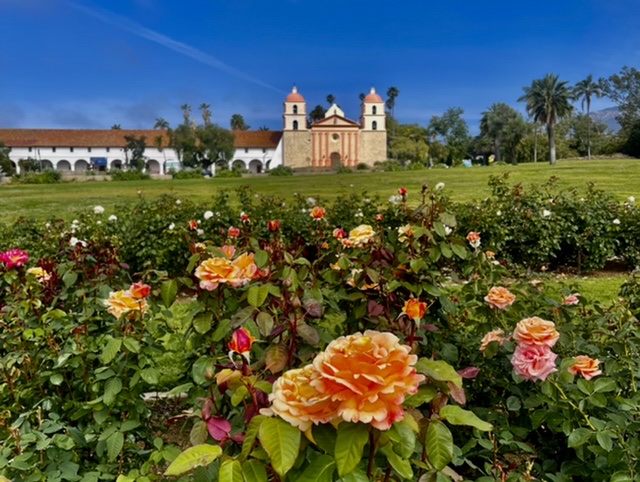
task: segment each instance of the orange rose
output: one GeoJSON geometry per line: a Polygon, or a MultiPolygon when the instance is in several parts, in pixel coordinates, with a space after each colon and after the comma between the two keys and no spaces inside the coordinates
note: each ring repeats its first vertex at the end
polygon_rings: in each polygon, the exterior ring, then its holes
{"type": "Polygon", "coordinates": [[[477,232],[472,231],[470,232],[469,232],[466,238],[469,243],[473,248],[477,248],[480,246],[481,242],[481,238],[479,233],[477,232]]]}
{"type": "Polygon", "coordinates": [[[147,311],[148,307],[146,300],[141,300],[134,298],[129,290],[119,290],[121,291],[111,292],[108,299],[105,302],[108,312],[119,319],[123,315],[127,313],[139,311],[143,313],[147,311]]]}
{"type": "Polygon", "coordinates": [[[535,345],[553,347],[559,338],[559,334],[553,322],[544,320],[538,317],[532,317],[521,320],[517,325],[513,333],[513,338],[519,342],[530,345],[535,345]]]}
{"type": "Polygon", "coordinates": [[[496,329],[498,330],[493,330],[489,332],[482,338],[481,342],[480,351],[483,352],[485,351],[491,342],[496,341],[501,345],[504,343],[505,339],[502,335],[504,334],[504,330],[500,329],[496,329]]]}
{"type": "Polygon", "coordinates": [[[405,302],[402,312],[417,323],[419,321],[424,317],[427,310],[427,303],[420,301],[416,299],[410,299],[405,302]]]}
{"type": "Polygon", "coordinates": [[[235,238],[239,237],[241,232],[239,228],[231,226],[228,231],[228,234],[230,238],[235,238]]]}
{"type": "Polygon", "coordinates": [[[500,309],[504,309],[514,303],[516,296],[510,292],[507,288],[501,287],[492,287],[487,295],[484,299],[491,306],[500,309]]]}
{"type": "Polygon", "coordinates": [[[310,217],[315,220],[318,221],[325,218],[326,213],[326,209],[322,207],[318,206],[314,206],[311,210],[310,213],[310,217]]]}
{"type": "Polygon", "coordinates": [[[304,368],[291,370],[284,373],[273,385],[272,392],[269,396],[270,408],[261,410],[261,414],[268,415],[276,414],[295,427],[297,427],[302,431],[308,430],[312,424],[326,423],[338,417],[336,410],[339,402],[331,400],[331,394],[318,392],[315,385],[319,375],[312,365],[308,365],[304,368]]]}
{"type": "Polygon", "coordinates": [[[383,430],[389,429],[393,423],[404,419],[403,403],[406,395],[415,394],[425,377],[417,373],[413,366],[417,361],[417,356],[410,354],[410,347],[400,344],[396,335],[368,330],[364,334],[359,333],[339,338],[331,342],[323,353],[319,354],[313,361],[313,365],[320,375],[309,382],[319,393],[330,395],[331,400],[338,402],[337,413],[344,421],[370,423],[373,427],[383,430]]]}
{"type": "Polygon", "coordinates": [[[230,286],[237,287],[244,285],[259,275],[259,271],[254,261],[254,255],[245,253],[233,261],[228,258],[216,257],[211,258],[204,261],[196,268],[195,276],[200,279],[200,287],[207,290],[211,291],[217,288],[219,284],[229,284],[230,286]]]}
{"type": "Polygon", "coordinates": [[[584,355],[579,355],[574,358],[575,362],[573,365],[568,368],[569,372],[575,375],[579,374],[583,376],[587,381],[594,377],[603,373],[599,367],[600,361],[589,357],[584,355]]]}

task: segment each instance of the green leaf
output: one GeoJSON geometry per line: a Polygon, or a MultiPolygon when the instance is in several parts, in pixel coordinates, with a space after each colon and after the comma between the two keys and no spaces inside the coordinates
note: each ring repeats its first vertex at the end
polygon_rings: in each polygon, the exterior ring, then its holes
{"type": "Polygon", "coordinates": [[[66,288],[73,286],[76,282],[78,278],[78,274],[72,271],[67,271],[63,276],[62,280],[66,288]]]}
{"type": "Polygon", "coordinates": [[[589,441],[593,433],[589,429],[583,428],[579,428],[570,433],[568,439],[568,446],[571,448],[577,448],[583,445],[589,441]]]}
{"type": "Polygon", "coordinates": [[[150,367],[145,369],[140,372],[142,379],[147,383],[154,386],[159,383],[160,373],[156,368],[150,367]]]}
{"type": "Polygon", "coordinates": [[[483,421],[472,412],[455,405],[447,405],[440,410],[440,417],[453,425],[463,425],[470,426],[482,431],[490,431],[494,428],[490,423],[483,421]]]}
{"type": "Polygon", "coordinates": [[[453,256],[453,252],[450,246],[444,242],[440,243],[440,248],[442,255],[446,258],[450,258],[453,256]]]}
{"type": "Polygon", "coordinates": [[[415,449],[417,433],[411,428],[409,424],[401,422],[399,422],[392,425],[392,427],[386,432],[393,442],[394,449],[402,458],[410,458],[415,449]]]}
{"type": "Polygon", "coordinates": [[[252,419],[248,426],[246,430],[241,452],[239,458],[242,462],[247,459],[254,447],[255,442],[259,432],[259,428],[262,423],[266,418],[266,417],[262,415],[258,415],[252,419]]]}
{"type": "Polygon", "coordinates": [[[132,430],[140,426],[140,421],[138,420],[131,419],[123,422],[120,428],[121,433],[122,432],[126,432],[130,430],[132,430]]]}
{"type": "Polygon", "coordinates": [[[261,269],[267,266],[268,260],[269,262],[269,257],[268,252],[267,252],[263,250],[256,250],[254,254],[254,261],[257,267],[261,269]]]}
{"type": "Polygon", "coordinates": [[[114,432],[106,441],[107,450],[107,454],[109,461],[114,461],[120,454],[124,445],[124,435],[120,432],[114,432]]]}
{"type": "Polygon", "coordinates": [[[267,418],[260,424],[259,431],[259,438],[262,445],[269,456],[274,469],[283,479],[286,474],[293,466],[298,455],[301,441],[301,433],[299,429],[280,419],[276,418],[267,418]]]}
{"type": "Polygon", "coordinates": [[[340,479],[339,478],[339,482],[370,482],[369,478],[363,471],[355,470],[340,479]]]}
{"type": "Polygon", "coordinates": [[[327,455],[320,455],[314,459],[300,476],[296,478],[296,482],[333,482],[333,474],[336,467],[336,463],[332,457],[327,455]]]}
{"type": "Polygon", "coordinates": [[[634,480],[632,476],[627,472],[622,471],[618,471],[611,476],[610,482],[633,482],[634,480]]]}
{"type": "Polygon", "coordinates": [[[341,423],[338,428],[335,451],[335,458],[340,478],[354,470],[357,466],[362,458],[364,446],[366,445],[369,435],[368,426],[364,424],[345,423],[341,423]]]}
{"type": "Polygon", "coordinates": [[[436,360],[424,358],[421,358],[416,365],[416,370],[434,381],[451,382],[458,388],[462,388],[462,378],[453,367],[446,362],[441,360],[436,360]]]}
{"type": "Polygon", "coordinates": [[[125,337],[123,341],[124,346],[129,352],[136,353],[136,354],[140,352],[140,345],[138,341],[133,338],[129,337],[125,337]]]}
{"type": "Polygon", "coordinates": [[[616,390],[617,385],[614,379],[608,378],[598,378],[594,383],[594,393],[603,392],[610,392],[616,390]]]}
{"type": "Polygon", "coordinates": [[[455,255],[457,256],[461,259],[466,259],[468,255],[468,252],[466,248],[460,245],[455,244],[451,244],[451,248],[455,255]]]}
{"type": "Polygon", "coordinates": [[[268,478],[266,469],[263,463],[256,460],[250,460],[242,463],[242,470],[244,477],[245,482],[267,482],[268,478]]]}
{"type": "Polygon", "coordinates": [[[402,478],[412,480],[414,479],[410,461],[401,457],[393,451],[393,450],[389,445],[382,450],[386,456],[391,466],[402,478]]]}
{"type": "Polygon", "coordinates": [[[448,428],[441,422],[437,420],[433,420],[429,425],[427,429],[425,446],[429,462],[438,470],[441,470],[449,464],[453,457],[453,440],[452,435],[448,428]]]}
{"type": "Polygon", "coordinates": [[[200,420],[193,424],[190,434],[189,439],[190,443],[194,446],[206,443],[209,435],[206,422],[202,420],[200,420]]]}
{"type": "Polygon", "coordinates": [[[209,312],[204,312],[206,313],[201,313],[196,316],[193,321],[193,326],[196,332],[200,334],[204,334],[211,330],[212,326],[212,322],[213,314],[209,312]]]}
{"type": "Polygon", "coordinates": [[[105,388],[103,398],[103,402],[108,406],[112,405],[115,401],[118,394],[119,394],[123,387],[121,379],[117,377],[115,377],[108,380],[105,384],[105,388]]]}
{"type": "Polygon", "coordinates": [[[596,439],[598,443],[605,451],[609,452],[611,451],[613,446],[613,442],[611,436],[608,434],[604,432],[600,432],[596,433],[596,439]]]}
{"type": "Polygon", "coordinates": [[[55,373],[56,374],[51,375],[50,379],[49,379],[51,384],[55,386],[57,386],[61,385],[63,381],[63,377],[61,374],[55,373]]]}
{"type": "Polygon", "coordinates": [[[217,459],[222,453],[221,447],[216,445],[201,444],[187,449],[179,455],[170,465],[165,472],[164,475],[178,476],[186,473],[200,466],[207,466],[217,459]]]}
{"type": "Polygon", "coordinates": [[[244,482],[244,478],[243,473],[242,466],[240,462],[236,460],[228,459],[222,463],[220,468],[218,482],[244,482]]]}
{"type": "Polygon", "coordinates": [[[259,312],[256,318],[256,323],[258,327],[259,331],[262,336],[266,337],[270,334],[273,329],[274,325],[274,320],[272,316],[268,313],[264,312],[259,312]]]}
{"type": "Polygon", "coordinates": [[[319,448],[326,453],[333,456],[334,455],[337,435],[336,429],[330,424],[320,424],[312,426],[312,436],[319,448]]]}
{"type": "Polygon", "coordinates": [[[250,287],[247,293],[247,300],[249,304],[253,307],[257,308],[261,306],[264,302],[269,294],[269,290],[268,286],[264,285],[255,285],[250,287]]]}
{"type": "Polygon", "coordinates": [[[122,339],[118,338],[111,338],[107,343],[102,352],[101,356],[101,360],[104,365],[109,363],[115,358],[119,351],[122,345],[122,339]]]}
{"type": "Polygon", "coordinates": [[[178,283],[174,280],[167,280],[161,283],[161,298],[165,307],[168,308],[173,304],[177,295],[178,289],[178,283]]]}
{"type": "Polygon", "coordinates": [[[212,335],[212,341],[217,342],[223,339],[227,335],[231,332],[231,320],[227,319],[222,319],[212,335]]]}

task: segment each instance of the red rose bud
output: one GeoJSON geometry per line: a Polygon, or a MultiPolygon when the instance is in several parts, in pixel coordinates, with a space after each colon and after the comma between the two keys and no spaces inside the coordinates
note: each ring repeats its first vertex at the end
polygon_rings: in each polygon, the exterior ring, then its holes
{"type": "Polygon", "coordinates": [[[232,227],[229,228],[228,232],[228,236],[231,238],[236,238],[240,236],[240,229],[232,226],[232,227]]]}
{"type": "Polygon", "coordinates": [[[277,220],[271,220],[269,221],[268,222],[268,230],[271,232],[276,232],[280,230],[281,226],[279,221],[277,220]]]}
{"type": "Polygon", "coordinates": [[[376,214],[376,221],[380,222],[383,221],[384,217],[382,214],[376,214]]]}
{"type": "Polygon", "coordinates": [[[241,212],[241,217],[240,215],[241,221],[242,223],[246,223],[250,221],[250,216],[244,212],[241,212]]]}
{"type": "Polygon", "coordinates": [[[399,194],[404,197],[407,195],[407,189],[403,187],[400,187],[398,190],[398,194],[399,194]]]}
{"type": "Polygon", "coordinates": [[[188,229],[191,230],[196,230],[198,227],[198,222],[195,220],[190,220],[188,224],[188,229]]]}
{"type": "Polygon", "coordinates": [[[134,299],[144,299],[150,294],[151,287],[141,281],[136,283],[132,284],[129,290],[131,295],[134,299]]]}
{"type": "Polygon", "coordinates": [[[344,230],[340,228],[336,228],[333,230],[333,234],[334,238],[339,239],[345,239],[348,235],[348,233],[344,230]]]}
{"type": "Polygon", "coordinates": [[[230,358],[233,353],[241,354],[249,363],[250,357],[250,351],[255,339],[245,328],[240,328],[233,332],[231,341],[229,344],[230,354],[229,352],[230,358]]]}

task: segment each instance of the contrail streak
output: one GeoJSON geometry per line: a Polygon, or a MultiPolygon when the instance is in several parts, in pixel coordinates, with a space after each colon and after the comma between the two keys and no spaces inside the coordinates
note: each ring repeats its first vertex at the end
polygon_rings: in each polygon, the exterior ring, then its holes
{"type": "Polygon", "coordinates": [[[212,56],[184,43],[175,40],[169,37],[147,28],[127,18],[102,9],[86,7],[75,3],[64,1],[67,5],[107,24],[163,46],[169,49],[193,59],[199,62],[266,88],[282,93],[283,91],[230,66],[212,56]]]}

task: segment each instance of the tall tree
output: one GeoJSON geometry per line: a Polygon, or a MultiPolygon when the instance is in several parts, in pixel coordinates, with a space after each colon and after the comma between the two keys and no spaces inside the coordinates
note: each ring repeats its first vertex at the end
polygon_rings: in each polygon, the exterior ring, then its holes
{"type": "Polygon", "coordinates": [[[231,116],[230,123],[231,130],[249,130],[250,126],[247,125],[242,115],[236,113],[231,116]]]}
{"type": "Polygon", "coordinates": [[[324,118],[326,113],[326,111],[321,105],[317,105],[309,114],[309,122],[310,124],[318,121],[324,118]]]}
{"type": "Polygon", "coordinates": [[[395,87],[393,86],[388,89],[387,94],[388,99],[385,103],[390,112],[392,117],[395,118],[394,112],[395,106],[395,101],[396,99],[399,95],[399,90],[395,87]]]}
{"type": "Polygon", "coordinates": [[[181,108],[183,112],[184,124],[188,124],[190,120],[191,108],[192,110],[191,105],[184,103],[181,107],[181,108]]]}
{"type": "Polygon", "coordinates": [[[571,103],[572,95],[566,81],[560,81],[557,75],[553,74],[547,74],[544,78],[534,80],[530,87],[523,87],[524,95],[517,100],[520,102],[525,102],[527,111],[533,118],[534,122],[545,123],[549,142],[549,152],[550,164],[556,165],[556,157],[555,128],[560,119],[570,114],[573,110],[571,103]]]}
{"type": "Polygon", "coordinates": [[[360,101],[363,102],[366,96],[365,93],[360,93],[359,96],[358,95],[360,101]]]}
{"type": "Polygon", "coordinates": [[[0,178],[4,175],[11,176],[15,174],[15,167],[9,156],[10,149],[5,147],[1,141],[0,143],[0,178]]]}
{"type": "Polygon", "coordinates": [[[615,74],[606,79],[599,79],[602,84],[604,95],[616,103],[620,111],[620,115],[617,119],[625,132],[631,128],[640,118],[640,71],[632,67],[624,66],[618,74],[615,74]]]}
{"type": "Polygon", "coordinates": [[[140,171],[144,168],[145,162],[145,158],[144,154],[146,149],[146,136],[125,135],[124,138],[126,142],[124,149],[127,166],[140,171]]]}
{"type": "Polygon", "coordinates": [[[495,103],[489,107],[487,111],[483,112],[480,124],[480,132],[483,137],[492,142],[496,162],[503,160],[503,154],[507,155],[512,163],[516,163],[515,149],[519,141],[524,135],[526,131],[526,124],[521,114],[505,103],[495,103]]]}
{"type": "Polygon", "coordinates": [[[212,113],[210,109],[210,104],[202,103],[199,107],[202,113],[201,116],[202,114],[203,121],[205,126],[211,125],[211,119],[212,113]]]}
{"type": "Polygon", "coordinates": [[[328,96],[327,94],[326,100],[330,107],[333,105],[336,99],[336,98],[333,94],[329,94],[328,96]]]}
{"type": "Polygon", "coordinates": [[[258,131],[268,131],[271,129],[268,126],[264,125],[260,127],[259,126],[258,131]]]}
{"type": "Polygon", "coordinates": [[[154,125],[154,129],[167,130],[168,130],[170,126],[169,122],[164,119],[165,118],[159,117],[161,118],[156,118],[156,121],[154,125]]]}
{"type": "MultiPolygon", "coordinates": [[[[462,160],[467,154],[467,150],[471,139],[466,121],[462,117],[464,112],[462,108],[450,108],[446,110],[442,116],[433,116],[430,121],[427,130],[432,140],[432,144],[440,143],[444,144],[442,149],[434,149],[441,152],[440,160],[452,165],[455,161],[462,160]]],[[[434,153],[434,157],[438,155],[434,153]]]]}
{"type": "Polygon", "coordinates": [[[111,130],[120,130],[122,129],[120,124],[115,124],[111,126],[111,130]]]}
{"type": "Polygon", "coordinates": [[[576,99],[581,99],[581,105],[583,112],[586,103],[587,110],[586,112],[588,125],[587,136],[587,154],[589,161],[591,158],[591,122],[590,111],[592,95],[600,99],[603,95],[602,83],[593,81],[593,76],[590,74],[587,78],[577,83],[573,89],[573,94],[576,99]]]}

